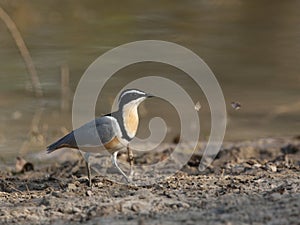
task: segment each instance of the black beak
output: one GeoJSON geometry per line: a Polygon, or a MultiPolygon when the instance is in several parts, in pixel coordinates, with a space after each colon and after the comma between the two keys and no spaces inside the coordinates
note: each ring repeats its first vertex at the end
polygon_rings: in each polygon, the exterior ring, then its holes
{"type": "Polygon", "coordinates": [[[156,97],[154,95],[150,94],[146,94],[146,97],[149,98],[156,97]]]}

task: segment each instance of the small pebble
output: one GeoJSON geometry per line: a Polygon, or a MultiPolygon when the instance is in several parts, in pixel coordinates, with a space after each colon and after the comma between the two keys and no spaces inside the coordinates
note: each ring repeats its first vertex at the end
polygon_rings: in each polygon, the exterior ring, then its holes
{"type": "Polygon", "coordinates": [[[69,183],[67,187],[67,191],[75,191],[77,188],[75,184],[71,183],[69,183]]]}
{"type": "Polygon", "coordinates": [[[276,165],[267,165],[268,170],[272,171],[273,172],[277,172],[277,168],[276,165]]]}
{"type": "Polygon", "coordinates": [[[87,190],[86,193],[87,196],[92,196],[93,194],[91,190],[87,190]]]}
{"type": "Polygon", "coordinates": [[[140,207],[137,203],[133,203],[131,207],[131,209],[135,212],[136,212],[140,211],[140,207]]]}
{"type": "Polygon", "coordinates": [[[55,192],[50,193],[53,194],[51,195],[58,198],[62,198],[63,197],[61,193],[59,192],[53,191],[55,192]]]}

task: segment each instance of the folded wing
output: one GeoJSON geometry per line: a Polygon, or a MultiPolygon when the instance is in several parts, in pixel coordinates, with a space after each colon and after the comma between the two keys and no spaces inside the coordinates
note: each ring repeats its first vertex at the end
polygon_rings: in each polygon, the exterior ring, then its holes
{"type": "Polygon", "coordinates": [[[116,122],[110,115],[105,117],[101,117],[89,122],[85,124],[79,128],[71,132],[52,144],[47,147],[47,152],[50,153],[58,149],[65,147],[80,149],[91,148],[100,148],[106,145],[115,139],[117,134],[116,129],[116,122]]]}

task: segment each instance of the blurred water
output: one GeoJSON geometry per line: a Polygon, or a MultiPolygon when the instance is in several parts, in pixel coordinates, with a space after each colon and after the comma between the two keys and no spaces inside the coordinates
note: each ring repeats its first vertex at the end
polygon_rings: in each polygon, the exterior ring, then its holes
{"type": "MultiPolygon", "coordinates": [[[[265,136],[282,136],[299,134],[300,90],[300,32],[299,1],[243,1],[239,0],[183,1],[166,0],[162,1],[85,1],[62,1],[54,0],[49,2],[32,0],[23,1],[11,0],[0,0],[0,6],[5,9],[17,25],[29,49],[37,68],[45,95],[39,102],[28,89],[29,77],[22,59],[14,41],[3,22],[0,23],[0,160],[4,161],[8,158],[43,150],[45,146],[71,128],[71,112],[61,112],[60,81],[60,66],[66,63],[70,69],[70,88],[74,92],[78,81],[89,64],[99,56],[113,47],[129,42],[147,39],[154,39],[174,42],[189,48],[200,56],[213,70],[222,88],[227,102],[229,121],[225,140],[249,139],[265,136]],[[239,101],[243,107],[237,111],[230,106],[231,101],[239,101]],[[36,128],[31,126],[32,118],[41,118],[36,128]]],[[[195,103],[200,100],[202,107],[199,112],[201,123],[201,139],[206,140],[209,134],[210,124],[209,108],[201,91],[184,73],[169,66],[148,63],[131,66],[118,72],[107,85],[97,107],[97,115],[109,112],[113,97],[125,84],[138,77],[146,75],[163,75],[179,83],[189,92],[195,103]]],[[[166,140],[170,140],[179,133],[178,117],[170,105],[160,100],[154,100],[146,103],[142,106],[143,121],[139,132],[141,136],[148,136],[147,124],[150,116],[161,116],[165,118],[170,129],[166,140]]]]}

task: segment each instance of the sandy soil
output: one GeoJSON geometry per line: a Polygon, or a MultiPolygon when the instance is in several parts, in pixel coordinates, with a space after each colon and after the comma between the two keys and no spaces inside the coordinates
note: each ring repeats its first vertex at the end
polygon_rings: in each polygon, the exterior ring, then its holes
{"type": "MultiPolygon", "coordinates": [[[[15,173],[4,170],[0,172],[0,224],[65,224],[69,222],[73,224],[136,224],[140,225],[157,224],[300,224],[300,138],[269,139],[225,144],[223,148],[212,165],[200,174],[197,169],[201,155],[194,155],[183,169],[170,177],[150,185],[138,186],[121,184],[108,180],[107,176],[97,176],[93,178],[93,187],[87,187],[86,177],[83,161],[77,161],[46,165],[33,171],[15,173]]],[[[147,161],[151,158],[155,161],[158,154],[152,155],[148,154],[137,157],[135,164],[147,161]]]]}

